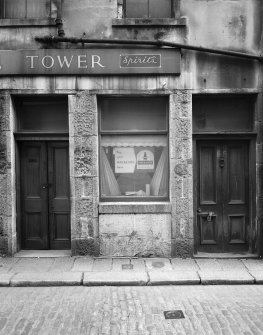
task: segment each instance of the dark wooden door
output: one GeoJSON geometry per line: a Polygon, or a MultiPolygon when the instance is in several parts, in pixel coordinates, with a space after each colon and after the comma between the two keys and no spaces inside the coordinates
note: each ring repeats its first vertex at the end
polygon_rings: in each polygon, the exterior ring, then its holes
{"type": "Polygon", "coordinates": [[[21,185],[21,207],[22,211],[21,215],[22,225],[22,249],[65,249],[70,248],[70,228],[69,183],[68,142],[23,142],[20,147],[21,185]]]}
{"type": "Polygon", "coordinates": [[[197,230],[197,247],[199,251],[208,252],[240,252],[248,250],[249,236],[249,184],[248,143],[245,141],[199,141],[197,145],[197,230]]]}

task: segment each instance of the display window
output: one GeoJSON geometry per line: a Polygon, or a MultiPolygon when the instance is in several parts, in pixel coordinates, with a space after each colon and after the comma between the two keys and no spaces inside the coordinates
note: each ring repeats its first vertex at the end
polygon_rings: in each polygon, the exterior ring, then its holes
{"type": "Polygon", "coordinates": [[[144,199],[148,198],[153,200],[157,198],[164,199],[168,198],[168,183],[169,177],[168,170],[168,131],[167,108],[167,99],[163,97],[141,98],[135,97],[133,98],[114,98],[102,99],[101,104],[100,133],[101,137],[100,142],[100,185],[101,199],[116,198],[120,200],[144,199]]]}

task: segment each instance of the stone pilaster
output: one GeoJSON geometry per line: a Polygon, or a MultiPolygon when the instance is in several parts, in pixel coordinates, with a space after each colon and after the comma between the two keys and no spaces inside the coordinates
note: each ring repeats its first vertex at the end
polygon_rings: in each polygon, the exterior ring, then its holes
{"type": "Polygon", "coordinates": [[[15,205],[12,200],[11,174],[11,153],[10,110],[10,97],[7,93],[3,92],[0,95],[0,112],[1,116],[0,121],[0,254],[8,255],[12,255],[12,238],[15,232],[12,226],[12,206],[16,206],[15,205]]]}
{"type": "Polygon", "coordinates": [[[71,214],[72,236],[72,248],[73,254],[88,255],[97,255],[99,252],[99,246],[98,237],[99,233],[98,222],[98,150],[97,111],[97,105],[96,96],[83,91],[74,96],[70,96],[70,165],[71,199],[72,209],[71,214]]]}
{"type": "Polygon", "coordinates": [[[191,94],[186,90],[178,90],[176,93],[171,95],[170,100],[170,175],[171,185],[170,192],[172,207],[172,223],[171,227],[172,245],[172,256],[179,257],[188,257],[193,255],[193,248],[194,244],[193,235],[193,184],[192,161],[192,103],[191,94]]]}

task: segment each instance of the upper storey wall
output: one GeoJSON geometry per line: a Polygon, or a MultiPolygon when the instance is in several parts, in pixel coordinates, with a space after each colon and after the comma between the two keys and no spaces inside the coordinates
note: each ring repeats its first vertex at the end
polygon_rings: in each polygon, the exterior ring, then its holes
{"type": "MultiPolygon", "coordinates": [[[[159,39],[217,48],[236,50],[247,52],[258,52],[262,46],[262,0],[181,0],[181,17],[186,18],[186,25],[168,25],[164,26],[134,25],[126,26],[128,25],[113,26],[113,20],[117,18],[118,14],[117,0],[62,0],[62,17],[66,36],[75,37],[82,37],[84,33],[86,37],[97,38],[159,39]]],[[[51,21],[54,25],[25,25],[25,23],[16,19],[16,25],[12,25],[12,20],[0,20],[0,49],[24,49],[41,48],[43,46],[35,42],[34,36],[53,35],[57,33],[54,24],[56,13],[54,9],[51,21]]]]}

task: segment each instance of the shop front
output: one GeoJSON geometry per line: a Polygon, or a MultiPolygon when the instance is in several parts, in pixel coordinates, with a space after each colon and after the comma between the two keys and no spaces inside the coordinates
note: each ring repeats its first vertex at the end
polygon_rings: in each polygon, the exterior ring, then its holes
{"type": "Polygon", "coordinates": [[[164,256],[191,257],[195,254],[225,253],[246,254],[256,253],[257,232],[256,217],[256,164],[257,106],[258,96],[256,90],[214,90],[203,92],[191,88],[191,82],[181,68],[181,56],[178,49],[158,48],[107,48],[94,49],[59,49],[8,51],[1,51],[1,75],[5,82],[1,89],[2,119],[2,142],[5,164],[1,166],[2,204],[2,218],[5,222],[7,232],[2,238],[2,250],[12,255],[21,250],[71,250],[73,255],[129,256],[134,257],[164,256]]]}

